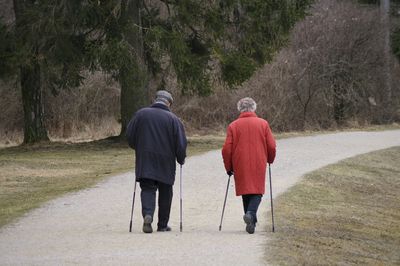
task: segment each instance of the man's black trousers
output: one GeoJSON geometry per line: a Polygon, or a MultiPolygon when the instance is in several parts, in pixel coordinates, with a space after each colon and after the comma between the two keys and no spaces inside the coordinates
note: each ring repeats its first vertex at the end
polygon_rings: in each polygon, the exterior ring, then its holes
{"type": "Polygon", "coordinates": [[[173,193],[172,185],[170,185],[153,180],[149,179],[140,179],[141,195],[142,209],[142,213],[143,217],[146,215],[150,215],[153,217],[155,210],[156,192],[158,188],[159,193],[158,198],[158,228],[165,228],[168,224],[169,219],[173,193]]]}

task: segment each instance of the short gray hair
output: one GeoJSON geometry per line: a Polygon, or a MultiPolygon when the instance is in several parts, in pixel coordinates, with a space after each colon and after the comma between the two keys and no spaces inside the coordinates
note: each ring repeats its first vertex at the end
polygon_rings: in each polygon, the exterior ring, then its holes
{"type": "Polygon", "coordinates": [[[250,97],[246,97],[241,99],[240,99],[237,104],[237,108],[239,112],[253,112],[256,110],[257,106],[256,102],[251,98],[250,97]]]}

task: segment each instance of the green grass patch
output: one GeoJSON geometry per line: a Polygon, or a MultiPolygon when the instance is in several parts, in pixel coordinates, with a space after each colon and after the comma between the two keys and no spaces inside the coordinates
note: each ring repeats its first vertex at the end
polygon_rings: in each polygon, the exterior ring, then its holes
{"type": "Polygon", "coordinates": [[[276,233],[270,235],[266,251],[268,263],[277,265],[400,265],[400,147],[394,147],[344,160],[337,164],[331,165],[306,175],[302,181],[280,197],[274,202],[276,229],[276,233]]]}
{"type": "MultiPolygon", "coordinates": [[[[69,192],[80,190],[91,186],[108,176],[132,170],[134,166],[134,151],[128,147],[127,143],[110,140],[94,141],[96,142],[74,144],[56,143],[42,143],[34,145],[27,145],[3,149],[0,149],[0,227],[11,222],[16,218],[47,201],[69,192]]],[[[188,155],[193,155],[221,147],[223,143],[223,137],[205,136],[204,138],[196,137],[188,138],[188,155]]]]}

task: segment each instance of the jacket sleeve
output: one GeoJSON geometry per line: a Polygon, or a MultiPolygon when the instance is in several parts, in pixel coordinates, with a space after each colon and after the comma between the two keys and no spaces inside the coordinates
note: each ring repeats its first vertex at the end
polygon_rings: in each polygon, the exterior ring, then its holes
{"type": "Polygon", "coordinates": [[[136,137],[137,125],[137,116],[134,116],[130,121],[127,127],[126,133],[126,137],[128,141],[128,145],[133,149],[135,149],[136,145],[135,141],[136,137]]]}
{"type": "Polygon", "coordinates": [[[276,154],[276,142],[269,125],[267,121],[266,133],[267,151],[267,160],[269,164],[272,164],[274,161],[276,154]]]}
{"type": "Polygon", "coordinates": [[[225,142],[222,149],[222,155],[224,164],[226,171],[233,171],[232,154],[233,140],[233,136],[231,127],[229,126],[227,130],[227,134],[225,142]]]}
{"type": "Polygon", "coordinates": [[[178,118],[177,120],[177,124],[176,143],[176,154],[177,162],[182,165],[185,163],[186,153],[187,143],[187,139],[185,133],[184,127],[182,123],[178,118]]]}

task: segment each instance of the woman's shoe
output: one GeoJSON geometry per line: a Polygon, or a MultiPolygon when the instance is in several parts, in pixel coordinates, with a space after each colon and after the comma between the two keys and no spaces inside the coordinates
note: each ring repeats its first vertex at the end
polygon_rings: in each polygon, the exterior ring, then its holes
{"type": "Polygon", "coordinates": [[[144,219],[143,228],[143,232],[146,233],[152,233],[153,231],[151,224],[153,219],[152,218],[150,215],[145,215],[144,219]]]}

